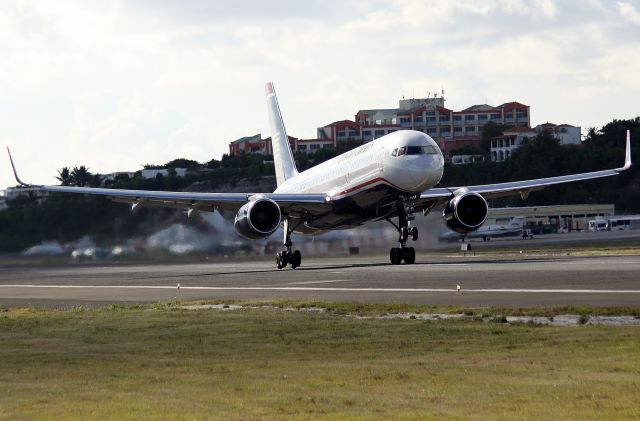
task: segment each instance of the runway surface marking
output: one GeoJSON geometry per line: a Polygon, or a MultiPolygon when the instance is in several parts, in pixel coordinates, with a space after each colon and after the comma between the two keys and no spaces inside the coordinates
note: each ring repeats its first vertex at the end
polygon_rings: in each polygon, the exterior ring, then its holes
{"type": "Polygon", "coordinates": [[[330,283],[351,282],[356,282],[360,280],[354,279],[337,279],[335,280],[326,280],[310,281],[306,281],[292,282],[285,284],[288,285],[302,285],[319,284],[330,283]]]}
{"type": "MultiPolygon", "coordinates": [[[[448,293],[458,291],[454,288],[348,288],[332,287],[224,287],[202,286],[181,286],[179,290],[244,291],[317,291],[340,292],[417,292],[448,293]]],[[[548,293],[571,294],[640,294],[640,290],[616,290],[594,289],[505,289],[501,288],[491,289],[466,289],[462,288],[461,292],[466,293],[474,292],[479,293],[548,293]]],[[[36,289],[40,288],[47,289],[142,289],[157,290],[178,289],[178,286],[168,286],[156,285],[152,286],[144,285],[93,285],[89,286],[85,285],[44,285],[25,284],[21,285],[0,285],[0,288],[10,289],[29,288],[36,289]]]]}

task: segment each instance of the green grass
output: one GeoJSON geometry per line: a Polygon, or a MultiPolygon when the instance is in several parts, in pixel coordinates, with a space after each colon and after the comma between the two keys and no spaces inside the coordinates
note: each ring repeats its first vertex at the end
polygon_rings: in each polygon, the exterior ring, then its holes
{"type": "Polygon", "coordinates": [[[586,325],[567,328],[514,325],[497,322],[357,319],[345,316],[353,307],[327,313],[287,312],[264,308],[231,311],[179,309],[174,302],[148,306],[111,306],[96,310],[81,308],[70,311],[4,309],[0,314],[0,419],[255,419],[310,418],[363,419],[382,418],[405,419],[627,419],[640,417],[640,329],[632,327],[601,327],[586,325]]]}

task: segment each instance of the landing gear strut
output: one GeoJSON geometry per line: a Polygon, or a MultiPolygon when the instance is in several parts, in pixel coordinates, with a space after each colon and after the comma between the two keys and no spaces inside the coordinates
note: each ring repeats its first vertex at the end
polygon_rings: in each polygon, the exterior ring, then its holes
{"type": "Polygon", "coordinates": [[[299,250],[292,251],[291,233],[295,227],[293,229],[289,229],[289,220],[287,217],[284,221],[284,242],[285,250],[277,253],[276,258],[276,265],[278,269],[282,269],[290,264],[292,269],[295,269],[301,265],[302,256],[299,250]]]}
{"type": "Polygon", "coordinates": [[[413,204],[409,201],[404,201],[399,205],[398,220],[398,226],[390,219],[386,220],[393,225],[397,230],[399,234],[398,242],[400,243],[400,248],[391,248],[390,253],[390,260],[391,264],[396,265],[401,264],[404,259],[405,264],[411,264],[415,263],[415,249],[412,247],[406,247],[406,243],[410,237],[415,242],[418,238],[418,231],[417,227],[410,227],[410,221],[414,219],[413,215],[413,204]]]}

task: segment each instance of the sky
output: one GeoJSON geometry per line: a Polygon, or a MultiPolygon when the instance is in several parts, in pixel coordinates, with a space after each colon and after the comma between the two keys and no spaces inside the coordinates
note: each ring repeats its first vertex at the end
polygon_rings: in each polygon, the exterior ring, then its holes
{"type": "MultiPolygon", "coordinates": [[[[531,124],[554,122],[581,126],[584,134],[589,127],[600,127],[612,120],[640,116],[640,0],[613,1],[507,0],[408,0],[384,1],[270,0],[218,1],[200,0],[22,1],[0,0],[0,144],[10,147],[23,181],[53,185],[59,168],[86,165],[91,172],[137,171],[146,163],[161,164],[180,157],[202,162],[220,158],[234,139],[258,133],[269,136],[264,89],[265,82],[273,80],[289,136],[315,138],[317,127],[339,120],[352,119],[359,109],[396,107],[400,97],[424,97],[429,93],[445,91],[446,107],[456,110],[483,103],[495,105],[514,100],[531,106],[531,124]]],[[[15,184],[7,157],[0,159],[0,189],[15,184]]]]}

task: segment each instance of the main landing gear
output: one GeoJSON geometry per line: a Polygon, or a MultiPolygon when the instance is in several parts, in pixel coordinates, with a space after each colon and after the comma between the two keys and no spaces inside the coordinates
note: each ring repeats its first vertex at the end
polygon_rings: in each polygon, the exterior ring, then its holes
{"type": "Polygon", "coordinates": [[[301,265],[302,256],[299,250],[292,251],[292,243],[290,237],[293,229],[289,230],[289,221],[287,217],[284,222],[284,245],[286,248],[285,250],[277,253],[276,258],[276,265],[278,269],[282,269],[290,264],[292,269],[295,269],[301,265]]]}
{"type": "Polygon", "coordinates": [[[415,264],[415,249],[412,247],[406,247],[406,243],[410,237],[415,242],[418,238],[418,231],[417,227],[410,227],[410,221],[414,219],[413,214],[413,205],[409,202],[403,202],[399,208],[398,225],[389,219],[386,220],[393,225],[397,230],[399,234],[398,242],[400,243],[400,247],[396,248],[391,248],[390,253],[390,260],[391,264],[396,265],[401,264],[403,260],[407,264],[415,264]]]}

